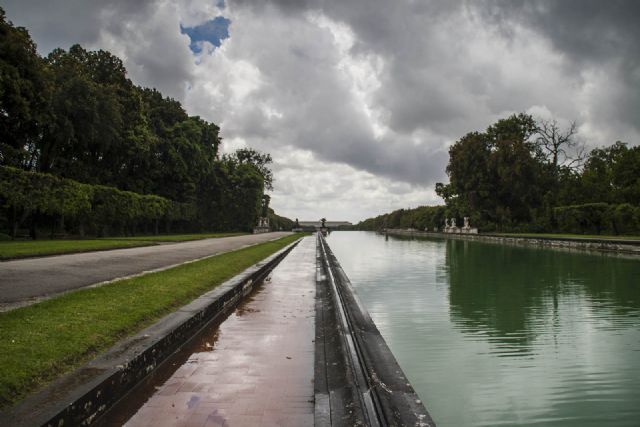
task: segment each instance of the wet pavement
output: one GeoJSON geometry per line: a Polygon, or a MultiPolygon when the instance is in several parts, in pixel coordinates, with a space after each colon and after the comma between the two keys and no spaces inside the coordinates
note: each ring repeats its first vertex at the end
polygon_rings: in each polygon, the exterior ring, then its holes
{"type": "Polygon", "coordinates": [[[154,246],[64,255],[0,262],[0,311],[4,311],[33,303],[45,298],[67,291],[122,277],[165,268],[189,261],[282,237],[292,233],[286,232],[269,233],[216,238],[154,246]]]}
{"type": "Polygon", "coordinates": [[[272,272],[262,285],[223,323],[204,334],[210,341],[203,340],[198,348],[156,391],[125,425],[131,426],[284,426],[312,426],[314,421],[314,378],[315,280],[316,243],[314,235],[305,238],[272,272]]]}

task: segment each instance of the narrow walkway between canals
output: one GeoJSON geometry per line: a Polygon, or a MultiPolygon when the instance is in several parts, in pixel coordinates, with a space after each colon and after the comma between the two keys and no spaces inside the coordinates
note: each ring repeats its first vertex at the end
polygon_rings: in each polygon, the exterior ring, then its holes
{"type": "Polygon", "coordinates": [[[200,349],[189,357],[125,425],[132,426],[279,426],[304,427],[314,424],[313,381],[314,369],[315,285],[316,237],[305,237],[272,272],[263,285],[226,320],[218,327],[206,332],[204,340],[200,340],[200,349]]]}
{"type": "Polygon", "coordinates": [[[34,302],[42,298],[51,296],[67,291],[84,287],[98,283],[153,270],[164,268],[219,253],[233,250],[282,237],[292,233],[286,232],[269,233],[216,238],[154,246],[74,254],[0,262],[0,312],[34,302]]]}

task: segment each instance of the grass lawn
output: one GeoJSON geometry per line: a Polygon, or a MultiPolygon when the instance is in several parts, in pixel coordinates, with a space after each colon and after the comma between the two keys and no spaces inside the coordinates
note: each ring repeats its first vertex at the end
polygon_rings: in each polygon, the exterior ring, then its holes
{"type": "MultiPolygon", "coordinates": [[[[128,237],[119,237],[114,239],[122,241],[156,242],[177,242],[199,240],[209,238],[215,238],[235,236],[249,234],[247,233],[241,233],[238,232],[234,233],[211,233],[189,234],[167,235],[138,236],[128,237]]],[[[110,240],[108,237],[104,240],[110,240]]]]}
{"type": "Polygon", "coordinates": [[[155,242],[130,240],[108,239],[90,240],[46,240],[24,241],[4,241],[0,242],[0,260],[29,257],[82,252],[121,248],[145,246],[156,244],[155,242]]]}
{"type": "Polygon", "coordinates": [[[200,234],[163,235],[153,236],[125,237],[78,240],[47,240],[13,241],[0,241],[0,260],[28,257],[84,252],[102,250],[134,247],[154,245],[160,242],[177,242],[239,235],[244,233],[206,233],[200,234]]]}
{"type": "Polygon", "coordinates": [[[0,407],[11,405],[53,379],[88,360],[126,336],[138,332],[158,319],[229,279],[240,272],[302,236],[297,234],[220,255],[160,272],[112,283],[101,287],[81,290],[33,305],[0,314],[0,407]]]}
{"type": "Polygon", "coordinates": [[[593,235],[571,234],[564,234],[542,233],[490,233],[493,234],[505,236],[520,237],[538,237],[555,238],[596,239],[626,240],[640,240],[640,236],[631,236],[609,235],[593,235]]]}

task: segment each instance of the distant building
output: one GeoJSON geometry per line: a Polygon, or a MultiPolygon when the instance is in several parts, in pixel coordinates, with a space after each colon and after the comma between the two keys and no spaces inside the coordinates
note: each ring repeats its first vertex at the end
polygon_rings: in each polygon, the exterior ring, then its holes
{"type": "MultiPolygon", "coordinates": [[[[321,220],[315,221],[299,221],[299,226],[305,231],[316,231],[321,229],[322,225],[321,220]]],[[[325,227],[331,230],[336,230],[342,228],[347,228],[352,226],[352,223],[347,221],[325,221],[325,227]]]]}

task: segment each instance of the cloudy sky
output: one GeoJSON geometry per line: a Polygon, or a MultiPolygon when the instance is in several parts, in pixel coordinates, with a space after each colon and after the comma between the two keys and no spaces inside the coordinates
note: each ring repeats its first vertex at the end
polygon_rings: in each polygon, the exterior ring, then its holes
{"type": "Polygon", "coordinates": [[[502,1],[336,0],[3,0],[3,7],[14,24],[27,27],[42,54],[80,42],[85,48],[109,50],[123,59],[133,81],[180,100],[189,112],[221,125],[226,152],[246,145],[273,154],[276,184],[271,203],[278,213],[294,218],[356,221],[398,208],[440,203],[434,191],[434,183],[446,180],[447,146],[469,131],[482,130],[500,118],[523,111],[542,118],[554,117],[562,123],[575,120],[579,127],[578,137],[589,146],[602,146],[621,140],[636,146],[640,138],[640,2],[608,0],[502,1]]]}

